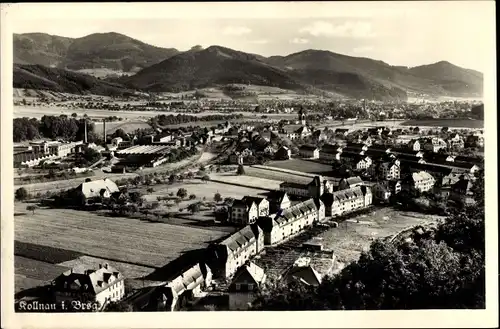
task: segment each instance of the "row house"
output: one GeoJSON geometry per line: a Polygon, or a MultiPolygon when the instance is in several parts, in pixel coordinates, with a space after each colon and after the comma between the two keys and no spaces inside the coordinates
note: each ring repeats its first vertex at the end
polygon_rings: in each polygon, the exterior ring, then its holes
{"type": "Polygon", "coordinates": [[[60,303],[64,301],[70,302],[74,300],[83,301],[88,298],[92,301],[98,302],[100,308],[103,309],[110,302],[116,302],[121,300],[125,295],[125,279],[121,272],[107,263],[99,264],[99,269],[90,269],[83,266],[78,266],[63,273],[52,281],[51,288],[56,302],[60,303]]]}
{"type": "Polygon", "coordinates": [[[335,160],[339,160],[340,158],[340,154],[338,153],[342,153],[343,148],[339,145],[335,144],[336,145],[329,144],[325,144],[321,149],[319,152],[319,159],[329,161],[335,160]]]}
{"type": "Polygon", "coordinates": [[[319,157],[319,150],[316,146],[310,145],[301,145],[303,146],[299,147],[299,153],[301,157],[307,158],[318,159],[319,157]]]}
{"type": "Polygon", "coordinates": [[[148,311],[176,311],[181,310],[197,299],[202,298],[207,288],[211,286],[212,280],[212,272],[208,265],[200,262],[183,270],[178,275],[174,275],[173,279],[169,280],[167,284],[156,288],[151,294],[146,309],[148,311]]]}
{"type": "Polygon", "coordinates": [[[435,183],[434,177],[428,173],[424,171],[419,171],[421,172],[416,172],[412,173],[406,177],[403,181],[403,188],[409,191],[415,191],[424,192],[432,190],[435,183]]]}
{"type": "Polygon", "coordinates": [[[269,213],[269,203],[266,199],[262,198],[246,196],[239,200],[235,200],[232,205],[230,211],[230,216],[229,218],[230,222],[241,225],[246,225],[251,224],[255,222],[259,216],[267,216],[269,213]]]}
{"type": "Polygon", "coordinates": [[[305,228],[313,225],[313,222],[323,221],[325,218],[325,208],[320,199],[309,199],[305,201],[282,210],[275,215],[259,218],[258,223],[264,233],[264,243],[267,245],[273,245],[301,232],[305,228]]]}
{"type": "Polygon", "coordinates": [[[324,193],[321,197],[325,207],[325,216],[329,216],[329,217],[342,215],[357,210],[365,208],[372,204],[372,192],[369,186],[355,186],[357,187],[342,190],[331,193],[324,193]]]}
{"type": "Polygon", "coordinates": [[[219,278],[229,278],[233,276],[240,266],[244,265],[251,258],[261,252],[264,248],[264,234],[261,228],[256,224],[250,224],[230,236],[219,244],[211,245],[207,248],[207,257],[209,266],[212,270],[214,277],[219,278]]]}

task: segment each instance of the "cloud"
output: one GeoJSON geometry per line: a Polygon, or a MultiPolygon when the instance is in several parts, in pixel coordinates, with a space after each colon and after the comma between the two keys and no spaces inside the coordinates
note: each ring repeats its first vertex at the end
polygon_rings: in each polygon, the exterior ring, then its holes
{"type": "Polygon", "coordinates": [[[269,42],[269,40],[265,39],[259,39],[255,40],[251,40],[250,43],[255,44],[268,44],[269,42]]]}
{"type": "Polygon", "coordinates": [[[295,38],[291,40],[290,39],[290,43],[295,44],[305,44],[309,43],[309,40],[304,38],[295,38]]]}
{"type": "Polygon", "coordinates": [[[234,35],[239,36],[251,33],[252,31],[250,28],[242,26],[227,26],[223,31],[224,34],[229,35],[234,35]]]}
{"type": "Polygon", "coordinates": [[[317,21],[313,23],[300,29],[299,32],[302,33],[309,34],[316,37],[320,36],[335,37],[347,37],[362,38],[371,37],[375,35],[369,22],[351,22],[349,21],[342,24],[338,24],[336,25],[328,22],[322,21],[317,21]]]}
{"type": "Polygon", "coordinates": [[[365,53],[373,50],[375,49],[371,46],[364,46],[362,47],[357,47],[353,49],[353,52],[358,53],[365,53]]]}

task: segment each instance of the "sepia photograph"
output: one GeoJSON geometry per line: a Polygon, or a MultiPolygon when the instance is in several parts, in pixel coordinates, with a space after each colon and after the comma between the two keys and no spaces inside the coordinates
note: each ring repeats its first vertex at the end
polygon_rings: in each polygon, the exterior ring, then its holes
{"type": "MultiPolygon", "coordinates": [[[[446,320],[456,326],[498,326],[498,300],[496,74],[494,1],[351,2],[51,3],[2,4],[2,310],[32,326],[54,327],[57,316],[80,316],[57,326],[91,325],[128,327],[161,318],[155,325],[180,326],[278,327],[337,326],[440,326],[446,320]],[[432,322],[425,311],[452,312],[432,322]],[[225,321],[222,325],[202,318],[213,315],[225,321]],[[260,313],[276,319],[253,323],[260,313]],[[109,322],[86,315],[116,316],[109,322]],[[398,311],[398,318],[379,312],[362,311],[398,311]]],[[[15,327],[29,326],[24,322],[10,322],[15,327]]]]}

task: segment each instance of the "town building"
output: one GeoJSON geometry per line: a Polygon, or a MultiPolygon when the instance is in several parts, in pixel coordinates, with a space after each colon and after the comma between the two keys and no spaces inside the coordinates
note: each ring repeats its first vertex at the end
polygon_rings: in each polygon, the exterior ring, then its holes
{"type": "Polygon", "coordinates": [[[308,145],[301,145],[303,146],[299,147],[299,153],[301,157],[307,158],[318,159],[319,157],[319,150],[316,146],[308,145]]]}
{"type": "Polygon", "coordinates": [[[354,188],[355,187],[362,186],[364,183],[362,179],[358,176],[353,177],[345,178],[344,178],[340,180],[338,188],[339,190],[350,189],[354,188]]]}
{"type": "Polygon", "coordinates": [[[274,214],[281,210],[288,208],[291,206],[291,202],[289,198],[287,193],[283,191],[272,191],[267,195],[267,199],[269,203],[269,212],[270,214],[274,214]]]}
{"type": "Polygon", "coordinates": [[[381,173],[382,178],[386,180],[395,180],[400,179],[401,172],[400,165],[400,161],[396,159],[392,160],[394,161],[388,161],[380,163],[380,167],[381,173]]]}
{"type": "Polygon", "coordinates": [[[408,148],[413,151],[417,151],[417,152],[421,150],[421,145],[419,141],[420,140],[411,140],[408,144],[408,148]]]}
{"type": "Polygon", "coordinates": [[[273,245],[301,232],[305,227],[310,226],[315,222],[323,221],[325,217],[325,208],[320,199],[309,199],[282,210],[275,215],[259,218],[258,223],[264,233],[264,243],[267,245],[273,245]]]}
{"type": "Polygon", "coordinates": [[[446,141],[448,148],[452,150],[460,150],[464,148],[465,146],[465,142],[464,140],[459,134],[455,133],[456,134],[452,134],[446,141]]]}
{"type": "Polygon", "coordinates": [[[78,186],[74,191],[81,192],[85,197],[87,201],[97,198],[110,198],[115,193],[119,192],[118,186],[112,181],[108,178],[103,178],[105,179],[101,179],[83,183],[78,186]]]}
{"type": "Polygon", "coordinates": [[[357,186],[355,187],[341,190],[331,193],[324,193],[321,197],[325,207],[325,216],[329,217],[342,215],[354,211],[365,208],[372,204],[372,198],[373,198],[371,189],[367,186],[357,186]]]}
{"type": "Polygon", "coordinates": [[[244,265],[249,259],[262,251],[264,247],[264,235],[262,229],[256,224],[251,224],[246,226],[223,241],[218,244],[212,245],[207,248],[207,254],[208,264],[215,278],[231,278],[240,266],[244,265]]]}
{"type": "Polygon", "coordinates": [[[447,145],[447,144],[442,138],[434,137],[432,138],[428,138],[423,140],[423,149],[428,151],[437,152],[441,149],[446,149],[447,145]]]}
{"type": "Polygon", "coordinates": [[[424,171],[414,172],[410,174],[404,178],[402,184],[404,189],[411,191],[413,190],[417,191],[422,192],[430,191],[433,187],[435,183],[434,177],[428,173],[424,171]]]}
{"type": "Polygon", "coordinates": [[[100,310],[104,309],[109,302],[115,302],[121,300],[125,295],[125,278],[118,270],[107,263],[99,265],[98,269],[90,269],[83,266],[78,266],[63,273],[52,281],[51,290],[55,298],[56,302],[60,303],[64,301],[69,302],[76,300],[83,302],[87,300],[98,302],[100,310]]]}
{"type": "Polygon", "coordinates": [[[311,260],[310,257],[302,257],[297,259],[295,263],[287,270],[283,276],[285,278],[286,282],[290,283],[294,281],[298,281],[307,285],[312,286],[318,286],[322,283],[322,278],[321,274],[316,271],[311,264],[311,260]]]}
{"type": "Polygon", "coordinates": [[[255,298],[258,292],[262,289],[262,285],[265,283],[266,275],[263,269],[251,262],[248,262],[238,269],[228,287],[229,303],[229,310],[241,311],[248,310],[255,298]]]}
{"type": "Polygon", "coordinates": [[[335,144],[336,145],[329,144],[325,144],[321,149],[319,152],[319,159],[328,161],[335,160],[339,160],[340,158],[340,154],[338,153],[342,153],[343,148],[339,145],[335,144]]]}
{"type": "Polygon", "coordinates": [[[312,133],[310,129],[306,126],[303,126],[301,127],[295,131],[296,137],[302,139],[312,135],[312,133]]]}
{"type": "Polygon", "coordinates": [[[253,223],[257,220],[258,216],[258,207],[254,200],[244,198],[240,200],[235,200],[230,208],[230,212],[229,221],[232,223],[240,225],[247,225],[253,223]]]}
{"type": "Polygon", "coordinates": [[[291,149],[285,146],[281,146],[277,151],[275,154],[275,158],[279,160],[287,160],[291,158],[291,149]]]}
{"type": "Polygon", "coordinates": [[[196,263],[196,264],[181,270],[179,274],[173,276],[166,285],[157,287],[150,296],[146,311],[177,311],[182,309],[187,306],[195,300],[203,297],[207,288],[212,284],[212,273],[210,268],[204,263],[196,263]]]}
{"type": "Polygon", "coordinates": [[[469,205],[473,204],[475,202],[473,197],[474,197],[472,190],[473,184],[471,180],[469,180],[462,176],[458,182],[454,183],[451,187],[450,192],[449,199],[454,201],[469,205]]]}

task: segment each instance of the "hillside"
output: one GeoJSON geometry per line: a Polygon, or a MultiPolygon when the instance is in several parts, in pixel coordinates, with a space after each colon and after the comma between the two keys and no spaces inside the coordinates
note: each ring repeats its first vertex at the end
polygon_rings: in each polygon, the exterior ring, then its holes
{"type": "MultiPolygon", "coordinates": [[[[417,67],[410,69],[400,66],[392,66],[384,62],[367,58],[353,57],[320,50],[307,50],[286,56],[272,56],[265,61],[272,65],[297,74],[304,71],[317,73],[321,71],[334,72],[341,74],[349,73],[362,76],[368,80],[382,85],[390,89],[403,90],[434,95],[451,96],[474,96],[482,94],[482,73],[471,70],[464,69],[446,62],[417,67]]],[[[315,78],[314,74],[309,73],[308,78],[315,78]]]]}
{"type": "Polygon", "coordinates": [[[48,90],[61,93],[82,94],[90,94],[112,96],[131,95],[135,92],[118,84],[103,81],[88,75],[55,68],[51,68],[40,65],[31,65],[15,64],[13,71],[13,87],[23,89],[48,90]]]}
{"type": "Polygon", "coordinates": [[[162,62],[142,70],[135,75],[120,79],[126,84],[135,88],[151,91],[164,91],[175,92],[218,85],[232,84],[237,83],[269,86],[292,90],[298,90],[306,88],[281,70],[266,64],[258,60],[257,56],[218,46],[212,46],[206,49],[195,52],[187,52],[172,57],[162,62]]]}
{"type": "Polygon", "coordinates": [[[72,70],[97,69],[108,69],[119,72],[134,72],[157,63],[179,53],[176,49],[155,47],[124,35],[113,33],[98,33],[74,39],[40,33],[14,34],[14,62],[18,64],[35,64],[72,70]]]}

